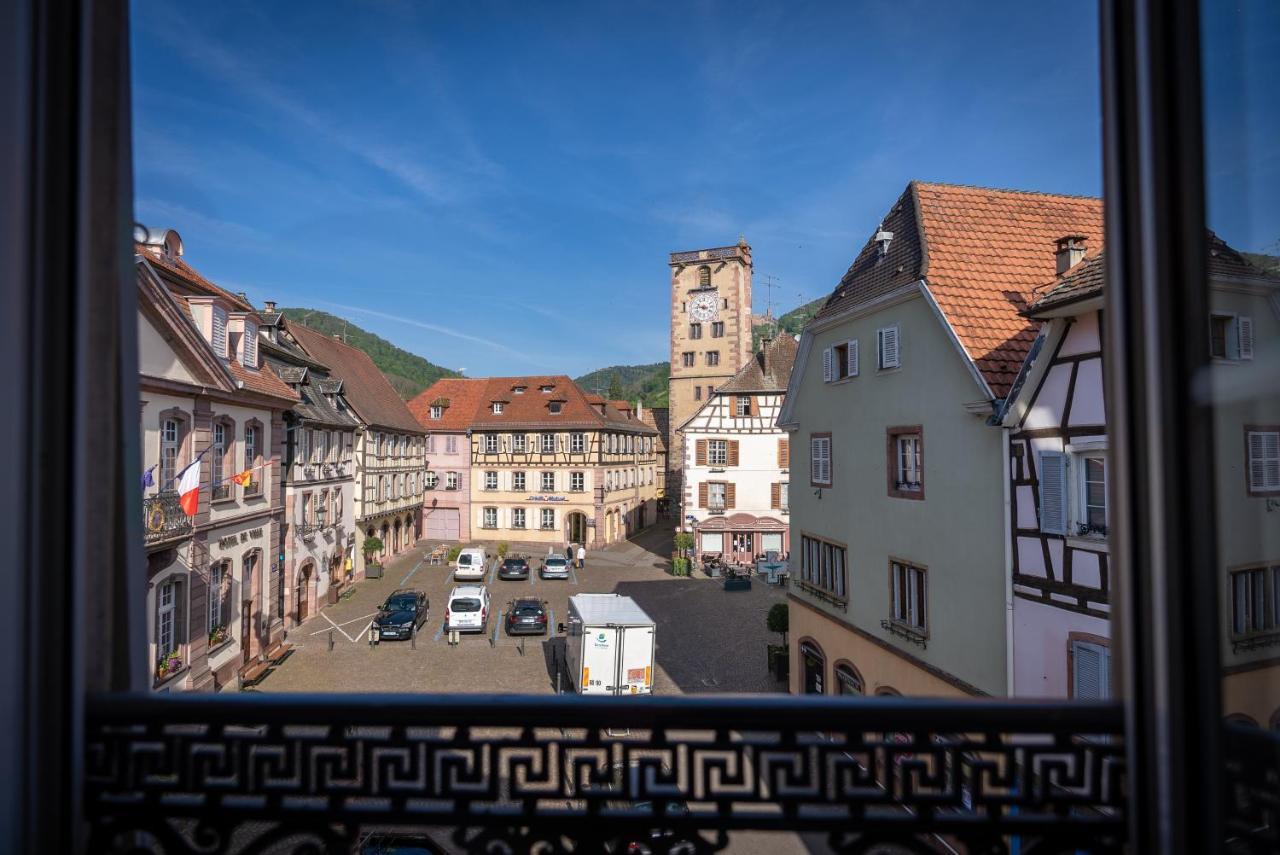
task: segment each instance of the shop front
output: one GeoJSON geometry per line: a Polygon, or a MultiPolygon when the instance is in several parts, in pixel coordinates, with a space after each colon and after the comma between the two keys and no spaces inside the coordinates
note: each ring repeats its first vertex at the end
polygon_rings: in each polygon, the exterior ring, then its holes
{"type": "Polygon", "coordinates": [[[695,530],[695,546],[699,562],[714,557],[728,564],[744,566],[754,566],[757,560],[764,559],[772,554],[784,558],[789,552],[789,528],[783,521],[769,516],[759,516],[746,513],[713,516],[697,523],[695,530]]]}

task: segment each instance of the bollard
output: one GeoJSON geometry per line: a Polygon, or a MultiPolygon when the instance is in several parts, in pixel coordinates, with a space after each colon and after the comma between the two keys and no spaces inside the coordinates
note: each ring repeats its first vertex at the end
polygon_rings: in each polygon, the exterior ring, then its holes
{"type": "Polygon", "coordinates": [[[525,640],[522,636],[518,650],[521,657],[525,656],[525,640]]]}
{"type": "Polygon", "coordinates": [[[328,649],[331,653],[333,651],[335,646],[334,631],[331,629],[328,633],[328,649]]]}
{"type": "Polygon", "coordinates": [[[416,623],[411,629],[411,649],[416,649],[417,625],[416,627],[416,623]]]}

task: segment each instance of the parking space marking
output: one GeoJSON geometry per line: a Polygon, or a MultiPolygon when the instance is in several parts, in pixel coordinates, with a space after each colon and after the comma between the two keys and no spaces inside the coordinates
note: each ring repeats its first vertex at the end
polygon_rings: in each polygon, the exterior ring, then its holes
{"type": "Polygon", "coordinates": [[[503,623],[503,618],[505,615],[505,609],[500,611],[499,618],[494,627],[492,638],[493,645],[496,646],[498,635],[503,623]]]}
{"type": "Polygon", "coordinates": [[[573,586],[578,586],[579,584],[575,568],[571,564],[570,569],[570,575],[572,582],[573,586]]]}
{"type": "Polygon", "coordinates": [[[402,580],[399,587],[403,587],[408,580],[422,567],[425,560],[424,556],[402,580]]]}
{"type": "Polygon", "coordinates": [[[555,620],[555,614],[552,608],[549,612],[549,618],[548,622],[549,636],[551,638],[557,638],[557,632],[555,620]]]}
{"type": "Polygon", "coordinates": [[[445,626],[445,622],[443,618],[441,618],[440,624],[433,638],[433,642],[439,642],[444,634],[445,626]]]}
{"type": "MultiPolygon", "coordinates": [[[[371,613],[345,621],[340,624],[335,624],[331,618],[325,613],[321,611],[321,616],[325,617],[332,626],[339,628],[355,622],[376,616],[377,613],[371,613]]],[[[331,631],[331,627],[324,627],[309,634],[313,636],[331,631]]]]}
{"type": "Polygon", "coordinates": [[[495,559],[491,566],[488,581],[488,585],[492,586],[495,580],[498,563],[495,559]]]}
{"type": "MultiPolygon", "coordinates": [[[[333,629],[337,629],[348,641],[355,643],[364,636],[368,629],[372,624],[372,619],[355,637],[349,636],[342,627],[369,617],[370,615],[363,616],[340,624],[335,622],[325,613],[321,611],[321,616],[325,618],[329,623],[333,629]]],[[[329,630],[321,630],[321,632],[325,632],[329,630]]],[[[313,635],[319,633],[312,633],[313,635]]]]}

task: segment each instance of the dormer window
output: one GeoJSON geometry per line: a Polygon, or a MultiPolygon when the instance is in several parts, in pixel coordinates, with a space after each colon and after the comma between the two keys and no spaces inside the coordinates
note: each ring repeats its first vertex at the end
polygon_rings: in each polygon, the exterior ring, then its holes
{"type": "Polygon", "coordinates": [[[212,308],[211,343],[216,354],[220,357],[227,358],[227,312],[223,307],[215,305],[212,308]]]}
{"type": "Polygon", "coordinates": [[[525,392],[527,387],[522,385],[518,385],[511,388],[513,393],[514,394],[522,394],[525,392]]]}
{"type": "Polygon", "coordinates": [[[249,368],[258,368],[258,326],[247,319],[244,323],[244,332],[242,342],[242,364],[249,368]]]}
{"type": "Polygon", "coordinates": [[[503,402],[496,401],[492,403],[492,413],[496,415],[497,414],[502,414],[504,410],[504,406],[503,402]]]}
{"type": "Polygon", "coordinates": [[[541,393],[546,394],[551,393],[554,389],[554,385],[543,385],[539,387],[541,393]]]}
{"type": "Polygon", "coordinates": [[[433,420],[438,420],[442,418],[443,412],[443,407],[439,405],[432,405],[429,410],[429,417],[433,420]]]}
{"type": "Polygon", "coordinates": [[[548,406],[550,414],[555,415],[561,414],[562,410],[563,402],[559,401],[551,401],[548,406]]]}

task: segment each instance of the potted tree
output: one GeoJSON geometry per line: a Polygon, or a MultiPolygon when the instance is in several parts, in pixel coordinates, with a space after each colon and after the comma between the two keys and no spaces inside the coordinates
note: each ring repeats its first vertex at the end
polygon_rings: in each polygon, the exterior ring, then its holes
{"type": "Polygon", "coordinates": [[[675,535],[673,542],[676,551],[673,553],[672,572],[674,576],[685,576],[689,575],[691,563],[688,553],[694,546],[694,536],[686,532],[680,532],[675,535]]]}
{"type": "Polygon", "coordinates": [[[789,609],[787,603],[775,603],[768,612],[766,619],[768,629],[772,632],[779,633],[782,637],[782,645],[768,645],[767,652],[769,669],[779,681],[787,680],[789,673],[789,656],[787,640],[787,636],[789,629],[789,609]]]}
{"type": "Polygon", "coordinates": [[[505,560],[510,548],[508,542],[502,541],[497,546],[497,554],[500,562],[505,560]]]}
{"type": "Polygon", "coordinates": [[[374,556],[383,549],[384,544],[378,536],[370,535],[362,542],[362,551],[366,562],[365,573],[367,579],[381,578],[382,574],[381,564],[373,560],[374,556]]]}

